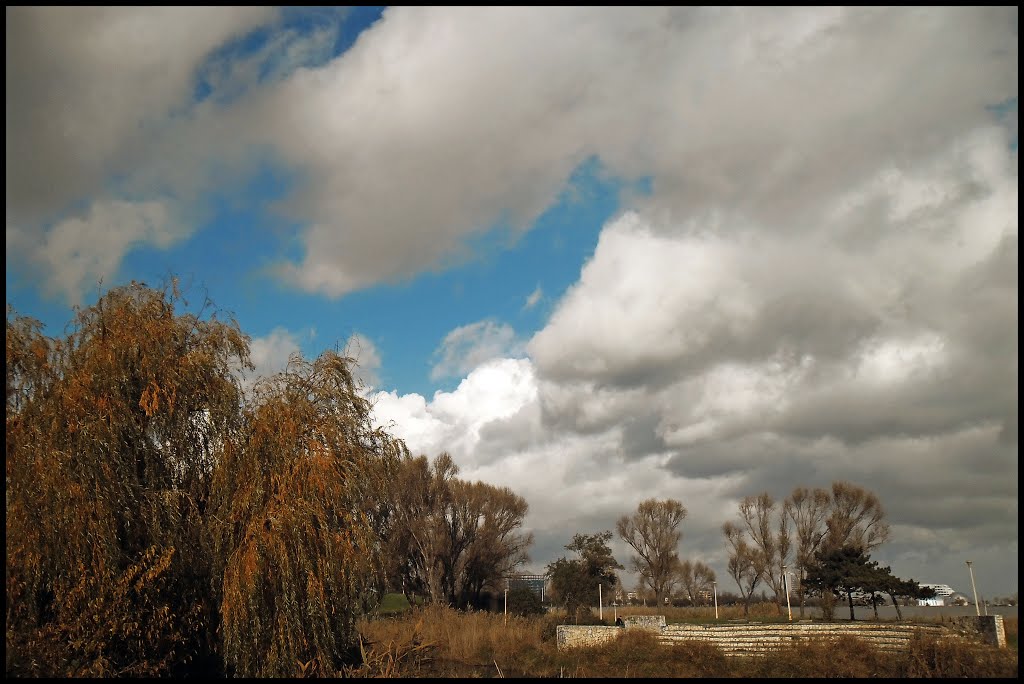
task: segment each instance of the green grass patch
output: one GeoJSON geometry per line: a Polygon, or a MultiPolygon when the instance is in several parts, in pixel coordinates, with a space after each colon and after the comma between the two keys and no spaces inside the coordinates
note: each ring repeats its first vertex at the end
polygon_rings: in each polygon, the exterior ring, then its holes
{"type": "Polygon", "coordinates": [[[411,610],[411,605],[403,593],[389,593],[384,595],[382,600],[376,611],[377,614],[384,615],[394,615],[406,613],[411,610]]]}

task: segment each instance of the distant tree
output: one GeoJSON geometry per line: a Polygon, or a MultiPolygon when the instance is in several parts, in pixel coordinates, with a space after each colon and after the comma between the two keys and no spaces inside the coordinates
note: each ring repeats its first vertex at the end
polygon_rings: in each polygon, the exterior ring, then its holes
{"type": "Polygon", "coordinates": [[[473,539],[466,551],[465,560],[460,565],[457,590],[462,602],[480,606],[484,590],[497,591],[504,578],[529,561],[528,549],[533,543],[533,533],[522,533],[522,526],[529,507],[525,499],[506,487],[498,487],[477,482],[476,487],[478,493],[480,522],[473,539]]]}
{"type": "Polygon", "coordinates": [[[806,603],[806,592],[803,580],[808,566],[813,560],[827,532],[825,524],[828,515],[831,496],[828,490],[819,488],[809,489],[805,487],[796,487],[784,503],[784,510],[791,520],[795,543],[794,568],[799,579],[797,590],[801,619],[803,616],[806,603]]]}
{"type": "MultiPolygon", "coordinates": [[[[795,545],[794,567],[801,580],[796,587],[802,617],[806,599],[806,592],[803,580],[807,569],[819,551],[851,545],[869,552],[888,540],[890,531],[881,502],[875,494],[858,485],[843,481],[834,481],[829,489],[797,487],[784,502],[783,508],[792,523],[795,545]]],[[[827,591],[822,597],[823,604],[828,604],[834,597],[827,591]]]]}
{"type": "Polygon", "coordinates": [[[722,527],[729,550],[729,557],[727,567],[729,574],[737,584],[743,601],[745,617],[749,618],[750,603],[756,589],[764,577],[766,568],[766,559],[763,551],[747,541],[745,531],[739,526],[732,522],[725,522],[722,527]]]}
{"type": "MultiPolygon", "coordinates": [[[[836,549],[821,550],[807,569],[807,575],[804,581],[808,587],[819,591],[822,595],[847,596],[850,604],[850,620],[855,619],[852,597],[853,592],[860,590],[867,578],[867,557],[859,547],[847,546],[836,549]]],[[[824,618],[834,619],[834,603],[823,604],[824,618]]]]}
{"type": "Polygon", "coordinates": [[[654,592],[656,602],[661,605],[665,597],[669,595],[678,579],[679,562],[678,547],[683,533],[677,529],[688,513],[680,501],[669,499],[662,501],[649,499],[641,502],[633,515],[620,517],[616,524],[616,530],[621,539],[631,546],[636,553],[630,559],[631,567],[654,592]]]}
{"type": "Polygon", "coordinates": [[[435,602],[444,601],[442,572],[445,538],[440,519],[440,513],[449,494],[449,480],[454,479],[457,468],[450,458],[443,454],[432,463],[425,455],[403,458],[397,470],[392,489],[394,508],[393,522],[387,542],[388,570],[393,587],[401,589],[411,604],[415,604],[419,596],[435,602]]]}
{"type": "Polygon", "coordinates": [[[773,592],[777,611],[781,616],[785,590],[785,581],[782,568],[788,563],[792,544],[792,538],[790,530],[790,515],[786,504],[778,505],[773,497],[765,492],[759,495],[744,497],[739,504],[739,528],[744,535],[747,544],[758,551],[763,570],[761,579],[773,592]]]}
{"type": "Polygon", "coordinates": [[[516,587],[509,590],[507,596],[507,609],[510,614],[524,616],[530,616],[541,615],[545,613],[545,609],[539,595],[534,591],[527,587],[516,587]]]}
{"type": "MultiPolygon", "coordinates": [[[[899,598],[928,598],[936,595],[933,589],[921,586],[914,580],[903,580],[893,575],[890,567],[880,565],[858,546],[849,545],[836,549],[821,550],[808,568],[807,585],[822,592],[845,596],[849,605],[851,620],[855,619],[854,606],[854,593],[869,594],[876,621],[878,617],[877,607],[880,594],[888,595],[896,608],[898,619],[902,620],[902,614],[899,608],[899,598]]],[[[826,618],[831,619],[834,615],[830,609],[833,604],[826,604],[826,618]]]]}
{"type": "Polygon", "coordinates": [[[700,561],[691,561],[687,560],[680,563],[678,574],[680,583],[685,597],[691,605],[696,605],[702,593],[711,591],[713,582],[717,579],[714,572],[708,565],[700,561]]]}
{"type": "MultiPolygon", "coordinates": [[[[933,588],[921,586],[915,579],[903,580],[891,574],[891,568],[887,566],[879,568],[880,573],[873,590],[887,595],[893,603],[897,614],[897,619],[902,621],[903,617],[900,607],[901,602],[906,599],[915,600],[932,598],[937,595],[933,588]]],[[[877,620],[877,609],[875,613],[877,620]]]]}
{"type": "Polygon", "coordinates": [[[633,590],[636,597],[635,603],[645,606],[657,606],[655,594],[648,584],[642,578],[638,578],[633,590]]]}
{"type": "Polygon", "coordinates": [[[831,491],[830,510],[826,523],[827,533],[823,542],[824,546],[830,549],[837,549],[847,546],[852,546],[868,553],[889,539],[890,527],[886,520],[886,513],[877,495],[853,483],[838,481],[832,484],[831,491]]]}
{"type": "Polygon", "coordinates": [[[503,577],[528,560],[527,550],[532,541],[532,535],[519,532],[529,507],[525,500],[508,489],[479,482],[470,483],[457,478],[458,468],[449,454],[443,452],[432,463],[424,456],[403,459],[393,488],[395,522],[389,547],[391,556],[390,573],[396,586],[400,586],[410,596],[416,594],[428,597],[430,601],[457,606],[481,602],[484,589],[498,590],[503,577]]]}
{"type": "Polygon", "coordinates": [[[609,590],[613,594],[618,581],[615,570],[624,568],[614,557],[608,544],[612,536],[611,531],[605,531],[593,535],[575,534],[571,543],[564,548],[575,553],[577,557],[569,559],[562,557],[551,563],[547,567],[554,599],[561,603],[572,618],[578,622],[580,611],[596,604],[599,598],[599,585],[609,590]]]}

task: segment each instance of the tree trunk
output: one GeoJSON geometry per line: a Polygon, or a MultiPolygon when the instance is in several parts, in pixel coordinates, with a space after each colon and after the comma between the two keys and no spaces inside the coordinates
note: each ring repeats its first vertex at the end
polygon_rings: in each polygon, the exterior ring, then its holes
{"type": "Polygon", "coordinates": [[[896,612],[898,621],[902,621],[902,615],[899,602],[894,594],[889,593],[890,598],[893,602],[896,612]]]}
{"type": "Polygon", "coordinates": [[[823,617],[827,620],[831,621],[835,618],[836,597],[831,589],[824,589],[821,593],[821,602],[823,617]]]}
{"type": "Polygon", "coordinates": [[[850,612],[850,620],[853,621],[855,620],[854,606],[852,598],[852,590],[847,591],[847,595],[850,612]]]}

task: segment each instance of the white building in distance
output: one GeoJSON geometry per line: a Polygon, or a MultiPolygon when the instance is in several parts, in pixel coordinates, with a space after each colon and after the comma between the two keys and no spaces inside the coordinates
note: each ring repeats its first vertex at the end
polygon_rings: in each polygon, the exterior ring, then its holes
{"type": "Polygon", "coordinates": [[[946,599],[954,594],[955,590],[948,585],[944,584],[938,584],[922,583],[920,586],[933,589],[936,593],[935,598],[923,599],[918,599],[918,606],[942,606],[946,605],[946,599]]]}

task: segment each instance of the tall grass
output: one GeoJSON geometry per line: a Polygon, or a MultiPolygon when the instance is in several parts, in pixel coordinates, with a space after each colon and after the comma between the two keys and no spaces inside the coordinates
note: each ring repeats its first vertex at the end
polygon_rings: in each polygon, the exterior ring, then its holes
{"type": "MultiPolygon", "coordinates": [[[[370,663],[404,662],[414,673],[420,670],[442,670],[449,676],[457,676],[461,673],[484,670],[505,675],[520,670],[522,662],[530,659],[535,651],[541,652],[541,660],[557,651],[554,642],[554,626],[562,621],[561,616],[529,618],[478,611],[462,612],[438,604],[412,608],[405,616],[382,619],[368,619],[361,622],[358,628],[364,644],[364,654],[370,663]]],[[[354,673],[367,676],[369,672],[354,673]]]]}
{"type": "MultiPolygon", "coordinates": [[[[636,615],[665,615],[667,623],[682,622],[715,622],[715,606],[674,607],[670,606],[659,607],[629,606],[619,606],[617,607],[605,607],[602,612],[605,618],[615,619],[611,615],[616,614],[621,617],[636,615]]],[[[741,620],[747,618],[760,621],[769,620],[788,620],[788,613],[780,613],[778,607],[773,602],[758,602],[751,604],[748,616],[741,605],[718,606],[718,621],[741,620]]],[[[799,616],[794,609],[794,620],[799,616]]]]}
{"type": "MultiPolygon", "coordinates": [[[[1016,648],[999,649],[962,640],[914,639],[905,653],[889,654],[878,651],[867,641],[850,637],[800,641],[761,657],[727,657],[716,645],[705,642],[685,642],[669,646],[660,644],[654,635],[640,630],[623,630],[618,639],[598,647],[557,650],[554,627],[565,622],[564,615],[552,614],[536,618],[506,617],[499,613],[457,611],[444,606],[415,607],[402,616],[369,618],[358,624],[362,642],[363,665],[351,668],[346,674],[363,677],[438,677],[461,678],[506,677],[713,677],[720,678],[813,677],[973,677],[978,678],[1017,677],[1018,663],[1016,648]]],[[[614,615],[660,614],[669,612],[641,608],[627,612],[622,610],[604,613],[604,622],[610,624],[614,615]]],[[[680,613],[668,619],[677,621],[699,619],[688,609],[677,609],[680,613]]],[[[1016,619],[1011,628],[1016,643],[1016,619]]],[[[736,619],[726,617],[720,607],[720,619],[736,619]]]]}

